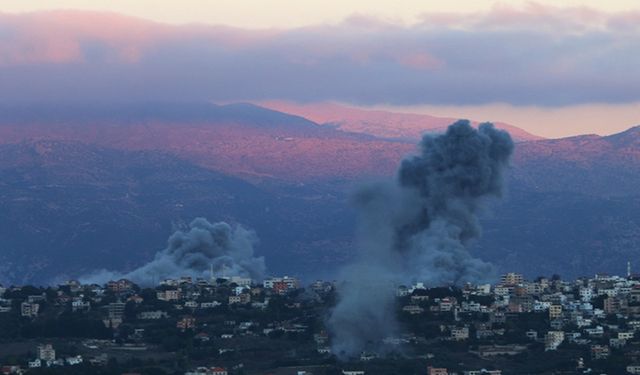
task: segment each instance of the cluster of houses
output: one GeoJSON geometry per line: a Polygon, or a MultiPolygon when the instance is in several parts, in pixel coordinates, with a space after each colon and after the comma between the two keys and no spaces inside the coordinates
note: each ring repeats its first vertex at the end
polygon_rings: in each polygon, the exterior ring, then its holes
{"type": "Polygon", "coordinates": [[[45,367],[52,367],[73,366],[78,365],[83,363],[83,358],[81,355],[71,356],[63,358],[56,358],[56,352],[52,344],[48,343],[49,344],[42,344],[37,346],[36,351],[36,358],[32,360],[28,361],[26,368],[19,365],[10,365],[0,366],[0,374],[6,375],[13,374],[22,374],[27,373],[29,369],[35,369],[45,367]]]}
{"type": "MultiPolygon", "coordinates": [[[[125,279],[111,281],[104,285],[84,285],[74,279],[62,285],[45,289],[39,288],[14,286],[6,288],[0,286],[0,314],[17,314],[25,322],[35,321],[48,315],[59,315],[62,311],[66,311],[99,317],[105,327],[116,332],[122,324],[132,318],[127,306],[133,306],[134,320],[143,324],[147,322],[174,324],[177,329],[183,332],[194,330],[194,340],[206,342],[212,339],[232,339],[238,335],[252,335],[255,322],[228,320],[224,322],[223,332],[215,336],[198,328],[200,316],[207,316],[208,312],[216,308],[236,306],[240,308],[264,310],[273,296],[285,296],[301,287],[297,278],[287,276],[269,278],[257,285],[248,278],[234,276],[208,280],[186,277],[161,281],[153,290],[155,295],[145,294],[139,286],[125,279]]],[[[56,353],[51,344],[43,344],[36,347],[37,357],[28,361],[25,366],[12,365],[2,367],[0,374],[18,374],[33,368],[77,365],[83,363],[83,356],[56,358],[56,353]]],[[[275,330],[303,331],[306,327],[283,320],[264,327],[261,334],[267,334],[275,330]]],[[[199,367],[189,373],[196,374],[227,375],[223,367],[199,367]]],[[[137,328],[123,340],[130,344],[144,341],[144,328],[137,328]]],[[[330,283],[315,283],[316,290],[330,291],[334,286],[330,283]]],[[[235,350],[231,348],[221,348],[220,353],[235,350]]],[[[102,343],[102,348],[111,347],[113,343],[102,343]]],[[[101,349],[97,344],[88,346],[94,349],[101,349]]],[[[294,302],[291,307],[296,307],[294,302]]]]}
{"type": "MultiPolygon", "coordinates": [[[[606,360],[615,349],[623,354],[627,363],[627,373],[640,374],[640,279],[630,275],[626,277],[598,275],[592,278],[581,278],[571,281],[564,281],[557,277],[549,279],[543,277],[528,282],[521,274],[509,273],[502,276],[500,282],[494,285],[466,285],[461,291],[461,295],[433,298],[419,291],[426,290],[425,285],[417,284],[410,287],[402,286],[397,291],[398,297],[404,297],[405,304],[402,308],[403,312],[410,315],[448,313],[454,316],[454,323],[441,326],[442,340],[463,341],[473,341],[476,345],[470,351],[484,359],[497,355],[515,355],[527,351],[527,342],[544,345],[544,351],[561,351],[564,345],[584,348],[590,361],[606,360]],[[504,345],[491,344],[496,339],[504,339],[506,322],[510,319],[518,320],[520,314],[535,317],[545,325],[521,331],[526,341],[504,345]]],[[[587,373],[591,371],[585,364],[585,358],[578,356],[575,360],[577,373],[587,373]]],[[[446,368],[430,367],[429,375],[442,375],[451,374],[446,368]]],[[[465,371],[464,374],[500,374],[500,370],[477,370],[481,372],[465,371]]]]}
{"type": "Polygon", "coordinates": [[[83,363],[83,357],[80,355],[72,356],[64,358],[56,358],[56,352],[52,345],[53,344],[43,344],[37,346],[37,357],[32,361],[28,361],[28,367],[31,368],[50,367],[55,366],[64,366],[66,365],[71,366],[78,365],[83,363]]]}
{"type": "MultiPolygon", "coordinates": [[[[588,373],[591,362],[606,360],[615,352],[624,356],[627,373],[640,374],[640,279],[630,276],[625,277],[600,275],[563,282],[559,277],[525,280],[521,274],[507,273],[496,284],[466,285],[460,288],[440,288],[438,293],[422,283],[396,288],[401,312],[415,318],[439,322],[439,334],[425,338],[408,332],[401,337],[385,339],[385,344],[396,345],[437,340],[469,344],[468,353],[487,361],[496,356],[514,356],[525,352],[535,345],[548,352],[560,352],[567,346],[584,348],[584,355],[574,358],[577,373],[588,373]],[[528,317],[516,330],[517,339],[511,343],[506,337],[514,338],[507,322],[519,321],[522,316],[528,317]],[[537,321],[531,325],[525,321],[537,321]]],[[[128,280],[115,280],[103,285],[84,285],[76,281],[70,281],[55,288],[23,290],[19,287],[0,288],[0,314],[17,314],[25,321],[35,320],[54,306],[78,313],[90,313],[99,318],[106,328],[116,331],[125,321],[143,322],[122,339],[130,344],[144,342],[145,331],[144,322],[167,322],[181,332],[190,332],[199,343],[232,341],[245,336],[269,336],[274,333],[308,333],[309,327],[297,318],[264,322],[233,319],[233,309],[264,311],[275,297],[286,303],[284,308],[299,312],[308,301],[324,302],[320,296],[328,296],[335,288],[334,283],[317,281],[301,292],[300,282],[295,278],[286,276],[266,279],[257,285],[250,279],[236,276],[209,280],[186,277],[162,281],[152,289],[143,289],[128,280]],[[207,319],[209,313],[222,308],[230,315],[218,328],[207,319]],[[291,295],[295,290],[296,298],[279,298],[291,295]]],[[[37,357],[29,360],[26,368],[78,365],[84,363],[81,355],[58,358],[50,343],[37,346],[37,357]]],[[[426,369],[427,375],[480,374],[501,375],[500,369],[470,369],[453,371],[441,366],[431,366],[426,369]]],[[[332,356],[329,336],[324,329],[311,334],[317,355],[332,356]]],[[[227,370],[221,367],[198,367],[186,374],[227,375],[227,370]]],[[[360,363],[377,359],[376,354],[362,353],[360,363]]],[[[21,367],[9,366],[3,368],[2,373],[20,373],[21,367]]],[[[220,345],[219,354],[235,351],[234,346],[220,345]]]]}
{"type": "MultiPolygon", "coordinates": [[[[463,372],[463,375],[502,375],[502,370],[493,370],[481,369],[479,370],[468,370],[463,372]]],[[[457,375],[453,372],[449,372],[446,368],[440,368],[428,366],[427,371],[427,375],[457,375]]]]}
{"type": "Polygon", "coordinates": [[[199,367],[191,371],[185,372],[185,375],[228,375],[228,371],[225,368],[221,367],[199,367]]]}

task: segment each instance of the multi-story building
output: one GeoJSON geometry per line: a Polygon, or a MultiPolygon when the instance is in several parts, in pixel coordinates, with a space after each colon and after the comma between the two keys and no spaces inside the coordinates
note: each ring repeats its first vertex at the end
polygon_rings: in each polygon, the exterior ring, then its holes
{"type": "Polygon", "coordinates": [[[500,370],[492,370],[480,369],[482,370],[478,370],[464,371],[463,374],[466,375],[502,375],[502,371],[500,370]]]}
{"type": "Polygon", "coordinates": [[[589,302],[593,299],[595,295],[594,291],[592,287],[586,286],[588,287],[580,287],[579,292],[580,299],[585,302],[589,302]]]}
{"type": "Polygon", "coordinates": [[[467,327],[457,327],[452,329],[451,330],[451,339],[454,340],[458,341],[467,340],[469,337],[469,328],[467,327]]]}
{"type": "Polygon", "coordinates": [[[37,348],[37,358],[45,362],[51,362],[55,361],[56,357],[56,353],[55,350],[51,344],[42,344],[44,345],[39,345],[37,348]]]}
{"type": "Polygon", "coordinates": [[[246,287],[251,286],[252,282],[252,279],[250,278],[242,277],[238,276],[234,276],[229,279],[230,283],[235,283],[236,285],[246,287]]]}
{"type": "Polygon", "coordinates": [[[228,300],[228,304],[230,305],[237,304],[247,304],[251,302],[251,295],[248,293],[241,293],[243,294],[229,296],[228,300]]]}
{"type": "Polygon", "coordinates": [[[176,323],[176,327],[182,331],[186,331],[187,329],[191,329],[195,327],[196,320],[194,317],[190,316],[184,316],[176,323]]]}
{"type": "Polygon", "coordinates": [[[618,332],[617,337],[618,339],[625,340],[629,340],[634,338],[634,332],[632,331],[627,331],[625,332],[618,332]]]}
{"type": "Polygon", "coordinates": [[[90,302],[86,301],[86,302],[79,298],[78,299],[74,299],[71,304],[73,313],[74,312],[81,311],[86,311],[90,310],[91,306],[90,302]]]}
{"type": "Polygon", "coordinates": [[[448,370],[445,368],[437,368],[429,366],[427,369],[427,375],[448,375],[448,370]]]}
{"type": "Polygon", "coordinates": [[[117,302],[109,303],[107,307],[108,313],[108,317],[111,319],[120,319],[123,317],[125,308],[125,303],[121,302],[117,302]]]}
{"type": "Polygon", "coordinates": [[[617,297],[609,297],[604,300],[604,312],[607,314],[613,314],[622,313],[626,310],[628,306],[628,302],[626,299],[617,297]]]}
{"type": "Polygon", "coordinates": [[[558,346],[564,341],[565,335],[563,331],[549,331],[545,336],[545,349],[546,351],[553,350],[557,350],[558,346]]]}
{"type": "Polygon", "coordinates": [[[155,310],[157,311],[143,311],[137,314],[137,318],[143,320],[156,320],[164,318],[167,318],[168,316],[167,312],[159,310],[155,310]]]}
{"type": "Polygon", "coordinates": [[[508,273],[501,276],[501,284],[506,285],[514,286],[523,284],[524,280],[524,278],[522,274],[512,273],[508,273]]]}
{"type": "Polygon", "coordinates": [[[113,281],[109,281],[106,286],[109,291],[115,292],[117,293],[129,291],[134,287],[134,283],[126,279],[119,279],[121,280],[113,281]]]}
{"type": "Polygon", "coordinates": [[[158,300],[167,301],[176,301],[180,300],[181,296],[181,291],[178,289],[167,289],[169,290],[159,291],[155,294],[158,300]]]}
{"type": "Polygon", "coordinates": [[[21,314],[23,317],[27,317],[32,318],[38,316],[40,306],[38,303],[22,302],[21,305],[21,314]]]}
{"type": "Polygon", "coordinates": [[[288,289],[299,289],[299,281],[295,278],[287,276],[282,277],[276,277],[263,280],[263,287],[267,289],[274,289],[274,284],[279,283],[284,283],[288,289]]]}
{"type": "Polygon", "coordinates": [[[106,327],[110,327],[117,328],[122,322],[125,308],[125,304],[119,301],[117,302],[109,303],[106,308],[107,312],[107,316],[103,319],[103,323],[104,323],[106,327]]]}
{"type": "Polygon", "coordinates": [[[594,360],[606,359],[608,358],[610,354],[610,350],[608,346],[604,345],[592,345],[591,348],[591,355],[594,360]]]}
{"type": "Polygon", "coordinates": [[[552,319],[556,319],[561,317],[562,316],[562,312],[563,310],[562,305],[554,305],[556,304],[549,306],[549,318],[552,319]]]}

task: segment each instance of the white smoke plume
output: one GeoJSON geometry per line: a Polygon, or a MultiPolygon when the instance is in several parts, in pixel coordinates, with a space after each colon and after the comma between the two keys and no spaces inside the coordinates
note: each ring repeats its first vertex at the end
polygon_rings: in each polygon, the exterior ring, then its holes
{"type": "Polygon", "coordinates": [[[175,231],[168,240],[167,248],[158,252],[152,261],[128,273],[123,273],[101,270],[80,278],[82,283],[104,283],[110,280],[125,278],[142,285],[149,285],[160,280],[184,276],[199,277],[208,277],[212,268],[216,275],[238,276],[249,277],[255,280],[260,280],[264,277],[265,267],[264,257],[254,257],[254,247],[258,239],[254,232],[239,226],[234,227],[224,222],[211,223],[203,218],[196,218],[189,224],[188,229],[175,231]]]}

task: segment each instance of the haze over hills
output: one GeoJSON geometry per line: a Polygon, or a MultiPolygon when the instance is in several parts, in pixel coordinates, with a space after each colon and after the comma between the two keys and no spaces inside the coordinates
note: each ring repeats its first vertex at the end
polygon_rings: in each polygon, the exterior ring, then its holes
{"type": "MultiPolygon", "coordinates": [[[[3,106],[0,121],[0,242],[4,248],[5,282],[48,281],[62,275],[71,277],[96,267],[131,270],[163,247],[174,223],[187,222],[198,216],[244,224],[256,230],[262,241],[257,252],[266,256],[268,268],[275,273],[295,273],[304,278],[327,275],[350,257],[355,219],[348,202],[353,186],[364,180],[392,177],[400,159],[414,151],[416,142],[357,132],[347,132],[300,117],[247,104],[218,106],[207,103],[168,103],[101,107],[84,106],[82,110],[56,112],[54,107],[31,107],[27,112],[3,106]]],[[[640,170],[640,127],[607,137],[589,135],[553,140],[524,141],[517,144],[506,200],[492,205],[484,219],[485,235],[474,247],[477,255],[496,264],[500,271],[519,271],[531,276],[554,273],[575,276],[602,271],[619,272],[640,247],[640,170]]]]}
{"type": "MultiPolygon", "coordinates": [[[[300,104],[286,101],[265,101],[257,103],[264,107],[301,116],[321,124],[334,126],[344,131],[369,134],[384,138],[411,140],[420,139],[424,132],[442,132],[449,125],[457,120],[456,118],[439,117],[422,114],[393,112],[380,110],[367,110],[329,102],[300,104]]],[[[543,139],[543,137],[531,134],[518,127],[501,122],[495,122],[496,127],[509,131],[515,141],[526,141],[543,139]]],[[[478,121],[472,122],[477,125],[478,121]]]]}
{"type": "Polygon", "coordinates": [[[158,250],[163,249],[172,231],[198,217],[243,225],[256,231],[260,240],[257,252],[266,256],[270,272],[295,274],[329,262],[323,251],[329,248],[332,262],[340,261],[340,254],[347,254],[345,241],[349,241],[352,216],[338,197],[308,189],[302,194],[293,194],[283,189],[277,192],[268,191],[239,179],[210,170],[167,154],[155,151],[124,151],[76,142],[40,140],[0,146],[0,283],[46,283],[54,280],[75,277],[100,268],[115,270],[129,270],[150,260],[158,250]]]}
{"type": "Polygon", "coordinates": [[[587,135],[558,139],[522,143],[517,149],[513,163],[515,178],[524,183],[530,188],[540,191],[571,191],[603,196],[638,195],[638,185],[640,174],[640,125],[620,133],[607,136],[587,135]]]}

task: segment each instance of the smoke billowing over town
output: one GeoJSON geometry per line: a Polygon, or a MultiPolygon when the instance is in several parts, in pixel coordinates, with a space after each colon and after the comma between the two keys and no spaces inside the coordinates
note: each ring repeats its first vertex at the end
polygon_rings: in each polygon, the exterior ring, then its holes
{"type": "Polygon", "coordinates": [[[177,231],[169,237],[167,247],[157,253],[152,261],[128,273],[120,273],[102,270],[81,278],[83,282],[103,283],[112,280],[124,278],[143,285],[151,285],[167,278],[178,278],[184,276],[207,278],[214,276],[240,276],[260,280],[264,277],[265,269],[264,258],[254,256],[254,247],[258,240],[255,233],[238,225],[234,227],[224,222],[211,223],[203,218],[195,218],[186,229],[177,231]]]}
{"type": "Polygon", "coordinates": [[[344,282],[339,289],[339,301],[328,321],[333,337],[333,350],[340,357],[354,356],[364,350],[380,351],[382,341],[396,333],[394,296],[394,285],[416,282],[424,282],[434,285],[484,281],[491,277],[493,270],[491,265],[473,257],[468,250],[469,243],[481,234],[477,216],[487,198],[500,197],[503,191],[503,174],[514,148],[510,135],[486,122],[475,129],[464,119],[450,126],[444,135],[425,135],[420,145],[420,153],[404,160],[399,168],[396,182],[387,184],[383,183],[362,188],[356,195],[354,201],[359,213],[360,222],[358,231],[359,257],[354,264],[347,267],[343,275],[344,282]]]}
{"type": "Polygon", "coordinates": [[[81,1],[0,0],[0,375],[77,374],[122,375],[500,375],[640,374],[640,81],[640,0],[412,0],[394,1],[330,0],[153,0],[81,1]]]}

